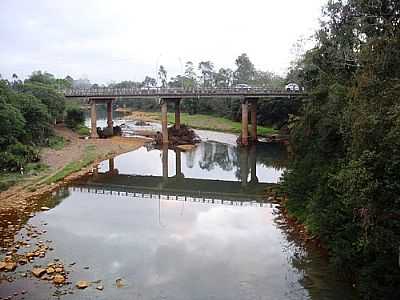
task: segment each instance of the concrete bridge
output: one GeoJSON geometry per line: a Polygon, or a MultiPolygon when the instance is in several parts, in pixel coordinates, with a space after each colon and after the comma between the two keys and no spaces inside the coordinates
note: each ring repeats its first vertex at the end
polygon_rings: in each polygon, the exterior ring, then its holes
{"type": "Polygon", "coordinates": [[[269,98],[293,98],[306,96],[306,93],[264,88],[238,88],[232,87],[230,88],[195,88],[191,89],[175,88],[143,88],[139,89],[129,88],[109,88],[71,89],[64,91],[65,98],[84,98],[88,99],[91,105],[91,138],[97,138],[96,121],[96,103],[105,103],[107,106],[107,124],[111,131],[113,126],[112,107],[112,101],[118,98],[127,99],[144,99],[149,98],[154,99],[158,99],[161,107],[161,118],[163,143],[168,145],[168,132],[167,105],[169,101],[175,103],[175,127],[180,129],[180,106],[181,100],[186,99],[219,98],[241,99],[242,121],[242,131],[241,136],[243,145],[247,145],[251,142],[257,142],[257,122],[256,117],[257,111],[257,101],[269,98]],[[250,106],[251,131],[249,140],[248,126],[249,106],[250,106]]]}

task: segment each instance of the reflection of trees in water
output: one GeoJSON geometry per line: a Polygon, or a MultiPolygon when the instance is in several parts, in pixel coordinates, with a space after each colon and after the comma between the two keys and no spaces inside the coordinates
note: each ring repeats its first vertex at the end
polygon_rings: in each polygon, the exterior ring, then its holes
{"type": "Polygon", "coordinates": [[[186,158],[186,164],[187,168],[193,168],[195,160],[196,152],[198,151],[188,151],[185,156],[186,158]]]}
{"type": "Polygon", "coordinates": [[[288,158],[287,150],[285,145],[278,144],[274,144],[258,143],[257,146],[257,162],[260,163],[266,167],[272,167],[278,170],[282,170],[287,168],[288,158]]]}
{"type": "MultiPolygon", "coordinates": [[[[288,264],[293,268],[287,270],[288,273],[286,277],[290,280],[295,280],[307,291],[309,296],[307,299],[357,299],[350,285],[345,280],[339,281],[338,278],[339,274],[330,266],[328,260],[321,251],[315,245],[305,242],[303,236],[294,225],[288,222],[285,216],[280,211],[276,210],[274,212],[275,215],[274,222],[286,241],[282,245],[282,251],[285,253],[288,264]]],[[[292,296],[302,299],[301,295],[296,295],[297,291],[300,293],[302,290],[295,290],[292,296]]]]}
{"type": "Polygon", "coordinates": [[[237,154],[236,147],[230,146],[225,144],[212,142],[201,143],[200,149],[201,157],[199,161],[199,165],[201,169],[204,169],[209,171],[213,169],[217,166],[221,168],[222,170],[227,171],[231,171],[234,167],[237,160],[237,154]]]}

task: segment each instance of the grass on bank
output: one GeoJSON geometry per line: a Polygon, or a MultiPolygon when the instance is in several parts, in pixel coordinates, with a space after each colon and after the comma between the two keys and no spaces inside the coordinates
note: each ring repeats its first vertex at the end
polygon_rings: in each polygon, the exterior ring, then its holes
{"type": "Polygon", "coordinates": [[[78,171],[92,163],[96,158],[96,146],[94,145],[88,145],[85,149],[85,154],[83,159],[81,160],[68,163],[65,167],[46,180],[46,183],[49,184],[62,180],[62,179],[71,174],[78,171]]]}
{"type": "MultiPolygon", "coordinates": [[[[237,133],[241,133],[241,123],[237,122],[221,117],[199,114],[191,115],[187,113],[181,113],[181,123],[185,124],[192,128],[210,130],[237,133]]],[[[257,126],[257,135],[266,135],[270,134],[277,133],[277,131],[271,127],[257,126]]],[[[159,121],[161,118],[160,113],[152,112],[143,112],[150,118],[159,121]]],[[[168,113],[168,120],[172,125],[175,121],[175,113],[168,113]]],[[[249,125],[249,131],[251,126],[249,125]]]]}
{"type": "Polygon", "coordinates": [[[17,184],[15,183],[21,182],[26,180],[32,176],[38,176],[44,172],[48,170],[48,166],[45,165],[39,162],[40,163],[30,163],[26,165],[24,170],[23,173],[17,172],[1,172],[0,175],[0,191],[3,191],[7,189],[11,186],[17,184]]]}

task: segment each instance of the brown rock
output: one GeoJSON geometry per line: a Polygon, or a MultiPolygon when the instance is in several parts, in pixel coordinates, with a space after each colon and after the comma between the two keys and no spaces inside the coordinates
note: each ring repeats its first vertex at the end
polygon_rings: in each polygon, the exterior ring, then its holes
{"type": "Polygon", "coordinates": [[[1,270],[5,269],[6,265],[6,263],[4,262],[0,262],[0,270],[1,270]]]}
{"type": "Polygon", "coordinates": [[[15,262],[7,262],[5,268],[6,271],[12,271],[16,269],[17,265],[15,262]]]}
{"type": "Polygon", "coordinates": [[[76,284],[76,287],[80,289],[84,289],[88,287],[89,285],[90,284],[86,281],[81,280],[80,282],[79,280],[76,284]]]}
{"type": "Polygon", "coordinates": [[[55,269],[51,267],[50,267],[46,269],[46,273],[49,274],[53,274],[55,271],[55,269]]]}
{"type": "Polygon", "coordinates": [[[58,274],[54,276],[53,282],[56,284],[62,284],[66,281],[65,280],[64,276],[58,274]]]}
{"type": "Polygon", "coordinates": [[[55,272],[60,273],[64,270],[62,269],[64,268],[58,267],[56,269],[55,267],[55,272]]]}
{"type": "Polygon", "coordinates": [[[40,278],[45,272],[46,274],[46,269],[42,268],[33,268],[32,271],[31,271],[34,276],[40,278]]]}
{"type": "Polygon", "coordinates": [[[47,211],[51,209],[49,208],[44,206],[42,207],[41,208],[42,211],[47,211]]]}

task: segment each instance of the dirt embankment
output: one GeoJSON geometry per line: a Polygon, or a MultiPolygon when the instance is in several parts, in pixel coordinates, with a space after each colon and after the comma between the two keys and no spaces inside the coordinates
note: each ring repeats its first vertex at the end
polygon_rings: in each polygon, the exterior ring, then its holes
{"type": "Polygon", "coordinates": [[[27,207],[32,204],[30,200],[39,198],[43,195],[52,191],[64,184],[85,174],[102,160],[127,152],[137,149],[146,142],[144,139],[134,138],[114,137],[110,139],[82,139],[74,132],[62,126],[57,126],[55,129],[56,134],[63,137],[66,141],[65,147],[60,150],[46,148],[41,151],[41,162],[49,167],[47,171],[37,176],[32,176],[26,179],[22,183],[12,186],[7,190],[0,193],[0,213],[9,209],[16,209],[22,211],[26,210],[27,207]],[[66,177],[56,182],[49,183],[49,179],[58,174],[69,164],[76,162],[84,161],[85,159],[88,163],[85,167],[78,171],[67,175],[66,177]],[[87,154],[89,148],[91,152],[91,158],[88,160],[87,154]]]}

